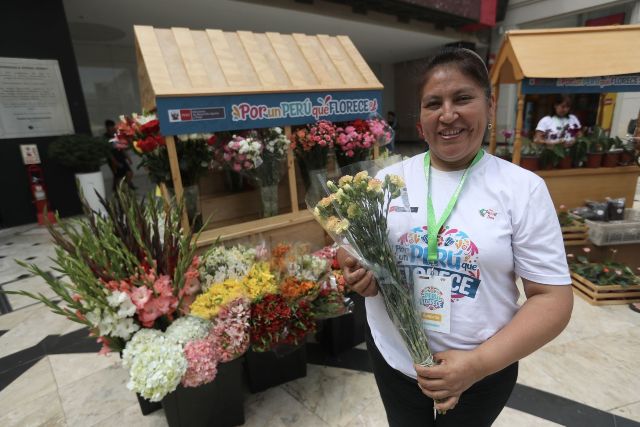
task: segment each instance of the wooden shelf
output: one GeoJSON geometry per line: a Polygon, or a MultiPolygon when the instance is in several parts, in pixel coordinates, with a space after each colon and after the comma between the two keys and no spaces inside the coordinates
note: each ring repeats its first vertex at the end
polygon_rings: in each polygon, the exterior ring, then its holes
{"type": "Polygon", "coordinates": [[[629,205],[633,203],[640,171],[640,167],[634,166],[622,166],[613,168],[580,168],[560,170],[539,171],[535,172],[544,179],[556,208],[562,205],[572,208],[584,205],[586,200],[603,200],[607,197],[616,198],[624,197],[629,205]]]}
{"type": "Polygon", "coordinates": [[[607,168],[603,167],[597,168],[576,168],[566,169],[544,170],[536,171],[535,173],[544,178],[551,177],[581,176],[608,175],[636,173],[636,174],[640,174],[640,167],[634,166],[617,166],[619,167],[607,168]]]}
{"type": "Polygon", "coordinates": [[[325,239],[325,235],[324,231],[309,211],[306,210],[297,212],[285,214],[208,230],[201,233],[197,243],[199,248],[211,245],[219,241],[237,240],[261,233],[269,236],[273,239],[277,241],[278,239],[291,241],[298,240],[308,240],[316,246],[320,246],[324,245],[325,239]]]}

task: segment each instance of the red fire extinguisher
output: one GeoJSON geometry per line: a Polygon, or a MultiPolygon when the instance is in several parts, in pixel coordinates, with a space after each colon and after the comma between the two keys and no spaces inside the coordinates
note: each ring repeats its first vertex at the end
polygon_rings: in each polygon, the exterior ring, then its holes
{"type": "Polygon", "coordinates": [[[37,164],[27,164],[27,170],[33,201],[36,207],[38,222],[39,224],[52,223],[56,223],[55,216],[52,211],[47,198],[46,187],[41,166],[37,164]]]}

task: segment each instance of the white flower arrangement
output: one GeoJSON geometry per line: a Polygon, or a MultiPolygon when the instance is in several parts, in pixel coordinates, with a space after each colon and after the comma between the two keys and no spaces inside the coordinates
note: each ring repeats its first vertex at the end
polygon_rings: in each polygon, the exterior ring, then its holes
{"type": "Polygon", "coordinates": [[[173,340],[179,344],[184,345],[188,342],[205,338],[209,333],[213,325],[210,321],[194,316],[186,316],[178,319],[171,324],[167,329],[165,333],[166,337],[173,340]]]}
{"type": "Polygon", "coordinates": [[[143,397],[153,402],[161,401],[168,394],[175,390],[180,383],[189,365],[183,353],[182,345],[161,334],[155,336],[145,335],[144,339],[135,345],[136,350],[132,352],[129,348],[133,341],[127,344],[125,350],[130,378],[126,388],[139,394],[143,397]]]}
{"type": "Polygon", "coordinates": [[[200,279],[205,291],[214,283],[221,283],[229,279],[241,279],[246,276],[256,259],[256,249],[239,246],[229,248],[225,248],[221,246],[214,246],[202,256],[202,261],[200,265],[200,279]]]}
{"type": "Polygon", "coordinates": [[[327,259],[308,254],[300,255],[293,263],[288,264],[288,276],[294,276],[303,281],[308,281],[317,282],[329,272],[329,264],[327,259]]]}

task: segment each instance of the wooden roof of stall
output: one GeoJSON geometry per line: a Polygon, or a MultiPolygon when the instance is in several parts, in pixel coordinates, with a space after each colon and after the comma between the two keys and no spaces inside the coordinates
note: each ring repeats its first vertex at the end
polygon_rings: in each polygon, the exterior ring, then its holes
{"type": "Polygon", "coordinates": [[[213,96],[217,95],[328,91],[379,90],[383,87],[349,38],[344,36],[267,33],[255,33],[247,31],[228,32],[214,29],[194,30],[183,28],[156,28],[149,26],[134,26],[140,86],[144,108],[152,108],[155,104],[155,97],[174,96],[213,96]]]}
{"type": "Polygon", "coordinates": [[[640,72],[640,25],[616,25],[610,26],[536,30],[513,30],[506,33],[494,65],[491,70],[491,83],[515,83],[525,78],[565,78],[607,76],[640,72]]]}

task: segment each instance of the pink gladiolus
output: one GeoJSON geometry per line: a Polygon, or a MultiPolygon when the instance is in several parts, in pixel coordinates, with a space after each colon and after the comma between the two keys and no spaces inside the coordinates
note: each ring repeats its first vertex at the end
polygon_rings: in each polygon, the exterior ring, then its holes
{"type": "Polygon", "coordinates": [[[173,296],[173,291],[170,277],[166,275],[162,275],[155,281],[153,287],[156,294],[161,297],[169,297],[173,296]]]}
{"type": "Polygon", "coordinates": [[[155,321],[158,317],[163,316],[157,305],[155,299],[149,301],[143,308],[138,310],[138,317],[143,326],[148,328],[152,327],[155,321]]]}
{"type": "Polygon", "coordinates": [[[97,338],[97,342],[102,344],[102,346],[99,352],[99,355],[107,355],[112,351],[109,346],[108,341],[105,337],[101,336],[97,338]]]}
{"type": "Polygon", "coordinates": [[[201,284],[199,280],[199,273],[194,267],[190,267],[185,274],[185,282],[182,291],[187,295],[192,295],[198,292],[201,288],[201,284]]]}
{"type": "Polygon", "coordinates": [[[138,309],[142,309],[146,305],[150,299],[152,295],[152,291],[145,286],[141,286],[136,288],[129,294],[130,298],[133,303],[138,309]]]}

